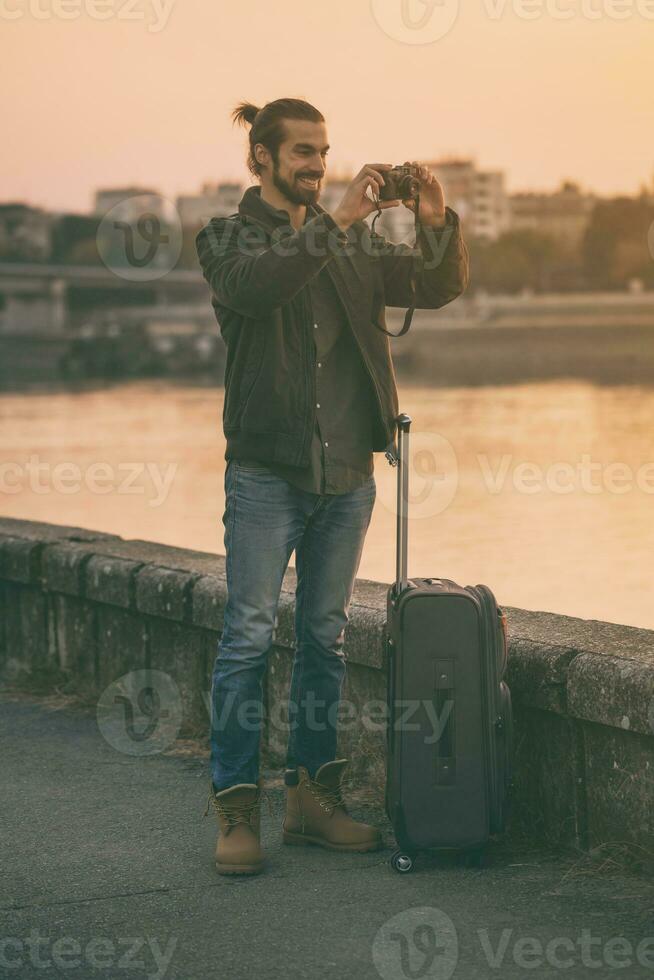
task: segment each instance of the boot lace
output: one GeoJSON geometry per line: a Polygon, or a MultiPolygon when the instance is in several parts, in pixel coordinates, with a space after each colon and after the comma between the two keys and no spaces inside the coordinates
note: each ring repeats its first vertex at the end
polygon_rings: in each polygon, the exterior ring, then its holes
{"type": "Polygon", "coordinates": [[[345,810],[345,803],[342,793],[342,788],[339,786],[333,788],[329,788],[320,783],[309,781],[307,785],[310,791],[321,807],[327,811],[331,812],[338,807],[343,807],[345,810]]]}
{"type": "MultiPolygon", "coordinates": [[[[347,814],[347,808],[343,798],[341,785],[330,788],[319,782],[315,781],[310,778],[307,778],[300,781],[300,786],[305,786],[317,802],[321,808],[331,815],[337,807],[342,807],[347,814]]],[[[301,793],[297,794],[297,810],[301,825],[301,833],[305,833],[307,820],[301,793]]]]}
{"type": "Polygon", "coordinates": [[[208,815],[210,807],[214,809],[218,816],[223,817],[227,824],[227,830],[241,823],[251,824],[256,812],[259,808],[261,801],[265,799],[272,817],[272,806],[268,796],[263,790],[253,801],[238,803],[225,803],[217,798],[211,790],[208,797],[204,817],[208,815]]]}

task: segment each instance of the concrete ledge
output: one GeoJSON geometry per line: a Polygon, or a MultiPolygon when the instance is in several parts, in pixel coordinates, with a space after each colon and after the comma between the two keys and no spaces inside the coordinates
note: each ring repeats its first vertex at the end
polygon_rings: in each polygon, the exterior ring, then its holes
{"type": "Polygon", "coordinates": [[[42,543],[16,537],[7,537],[0,540],[0,573],[6,580],[29,584],[38,580],[42,547],[42,543]]]}
{"type": "Polygon", "coordinates": [[[217,631],[222,631],[223,625],[223,612],[227,597],[226,578],[217,575],[213,576],[203,575],[193,583],[191,602],[191,609],[192,621],[194,625],[217,631]]]}
{"type": "Polygon", "coordinates": [[[136,577],[136,607],[141,613],[179,621],[189,621],[191,617],[191,591],[194,583],[199,576],[193,573],[164,568],[153,565],[146,565],[140,569],[136,577]]]}
{"type": "MultiPolygon", "coordinates": [[[[7,680],[18,676],[61,685],[97,700],[108,687],[136,670],[168,675],[180,695],[180,734],[206,735],[208,727],[208,702],[213,664],[222,627],[227,591],[224,557],[76,528],[0,518],[0,669],[7,680]]],[[[508,681],[513,694],[516,754],[511,832],[585,849],[612,840],[629,841],[654,852],[654,631],[505,606],[509,635],[508,681]]],[[[387,584],[357,580],[346,637],[347,671],[338,750],[352,760],[351,772],[382,796],[384,790],[386,669],[383,635],[387,584]]],[[[296,576],[290,568],[284,578],[265,686],[266,728],[263,745],[272,764],[283,764],[288,727],[285,709],[293,660],[296,576]]]]}
{"type": "Polygon", "coordinates": [[[574,717],[629,731],[650,735],[654,729],[654,670],[651,662],[621,658],[611,655],[579,653],[571,663],[567,678],[568,710],[574,717]]]}
{"type": "Polygon", "coordinates": [[[84,595],[91,600],[128,609],[136,607],[135,588],[135,580],[140,570],[144,567],[141,562],[112,555],[101,555],[91,554],[84,566],[84,595]]]}
{"type": "Polygon", "coordinates": [[[45,546],[42,553],[41,574],[41,583],[46,590],[74,596],[82,596],[84,591],[84,567],[94,557],[93,550],[82,548],[72,542],[53,545],[45,546]]]}

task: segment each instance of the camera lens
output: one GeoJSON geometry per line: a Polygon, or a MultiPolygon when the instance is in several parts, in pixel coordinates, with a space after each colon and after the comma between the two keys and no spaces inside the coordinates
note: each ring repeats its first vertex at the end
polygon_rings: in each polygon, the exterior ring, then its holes
{"type": "Polygon", "coordinates": [[[414,198],[419,194],[419,180],[412,176],[404,176],[399,183],[398,196],[403,200],[414,198]]]}

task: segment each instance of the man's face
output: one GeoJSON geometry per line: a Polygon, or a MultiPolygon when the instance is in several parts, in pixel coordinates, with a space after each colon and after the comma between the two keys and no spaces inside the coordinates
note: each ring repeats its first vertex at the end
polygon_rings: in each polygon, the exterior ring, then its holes
{"type": "Polygon", "coordinates": [[[329,148],[325,124],[296,120],[284,120],[283,124],[286,132],[286,138],[280,144],[277,161],[272,161],[271,177],[275,187],[294,205],[304,205],[317,202],[322,188],[322,182],[326,169],[326,156],[329,148]]]}

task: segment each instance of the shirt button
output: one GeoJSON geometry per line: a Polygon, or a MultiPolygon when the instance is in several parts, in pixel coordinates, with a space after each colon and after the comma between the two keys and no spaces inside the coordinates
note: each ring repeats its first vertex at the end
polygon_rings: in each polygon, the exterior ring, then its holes
{"type": "Polygon", "coordinates": [[[318,324],[316,323],[314,323],[314,329],[318,329],[318,324]]]}
{"type": "Polygon", "coordinates": [[[320,368],[321,366],[322,368],[322,366],[321,362],[318,362],[317,366],[320,368]]]}
{"type": "Polygon", "coordinates": [[[319,403],[317,403],[316,406],[318,408],[320,408],[321,407],[319,403]]]}
{"type": "Polygon", "coordinates": [[[327,442],[324,443],[325,447],[328,447],[329,443],[327,442]]]}

